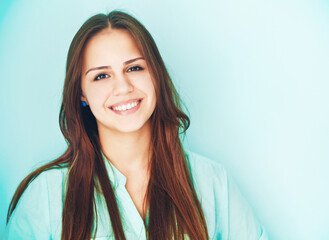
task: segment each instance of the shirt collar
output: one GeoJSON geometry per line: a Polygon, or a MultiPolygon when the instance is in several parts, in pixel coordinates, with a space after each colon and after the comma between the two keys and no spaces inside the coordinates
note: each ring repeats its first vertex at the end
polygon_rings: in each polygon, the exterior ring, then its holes
{"type": "Polygon", "coordinates": [[[104,154],[102,151],[102,155],[108,175],[113,186],[118,187],[124,187],[126,183],[126,178],[111,162],[104,154]]]}

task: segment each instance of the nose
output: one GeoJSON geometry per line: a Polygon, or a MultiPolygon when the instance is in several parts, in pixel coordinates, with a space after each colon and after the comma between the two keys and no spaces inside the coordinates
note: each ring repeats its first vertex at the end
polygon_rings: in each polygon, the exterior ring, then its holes
{"type": "Polygon", "coordinates": [[[113,94],[116,95],[124,95],[133,91],[134,87],[131,82],[126,76],[122,75],[117,75],[114,80],[113,89],[113,94]]]}

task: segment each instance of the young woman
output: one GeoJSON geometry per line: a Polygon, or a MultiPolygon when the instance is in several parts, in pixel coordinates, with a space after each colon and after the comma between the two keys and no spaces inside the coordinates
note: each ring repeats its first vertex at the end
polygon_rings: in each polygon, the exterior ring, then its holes
{"type": "Polygon", "coordinates": [[[166,240],[171,239],[266,239],[262,229],[220,164],[183,150],[179,136],[189,128],[189,118],[181,109],[180,100],[153,39],[143,25],[130,15],[119,11],[113,11],[107,15],[101,14],[96,15],[87,20],[75,35],[68,52],[63,98],[60,114],[60,126],[68,145],[66,152],[59,158],[37,169],[25,178],[19,186],[10,204],[7,219],[6,239],[146,239],[166,240]]]}

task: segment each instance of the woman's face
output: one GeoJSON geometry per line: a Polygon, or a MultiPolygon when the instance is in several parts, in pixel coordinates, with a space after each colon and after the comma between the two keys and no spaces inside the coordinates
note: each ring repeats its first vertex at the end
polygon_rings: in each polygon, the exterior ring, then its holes
{"type": "Polygon", "coordinates": [[[149,119],[155,108],[156,102],[155,88],[146,62],[139,50],[134,40],[126,30],[109,29],[109,28],[97,34],[89,40],[84,51],[83,60],[81,84],[82,92],[81,100],[87,103],[96,119],[99,130],[108,130],[112,132],[131,132],[139,130],[148,123],[149,119]]]}

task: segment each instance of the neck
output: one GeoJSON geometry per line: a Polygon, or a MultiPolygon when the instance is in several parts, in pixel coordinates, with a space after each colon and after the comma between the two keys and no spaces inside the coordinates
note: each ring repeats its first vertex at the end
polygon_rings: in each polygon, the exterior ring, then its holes
{"type": "Polygon", "coordinates": [[[148,121],[141,129],[138,130],[138,131],[126,133],[119,132],[115,132],[108,129],[103,126],[98,126],[99,136],[101,147],[104,154],[107,158],[121,173],[127,177],[134,174],[137,171],[143,171],[143,172],[148,170],[150,154],[151,131],[151,127],[148,121]]]}

